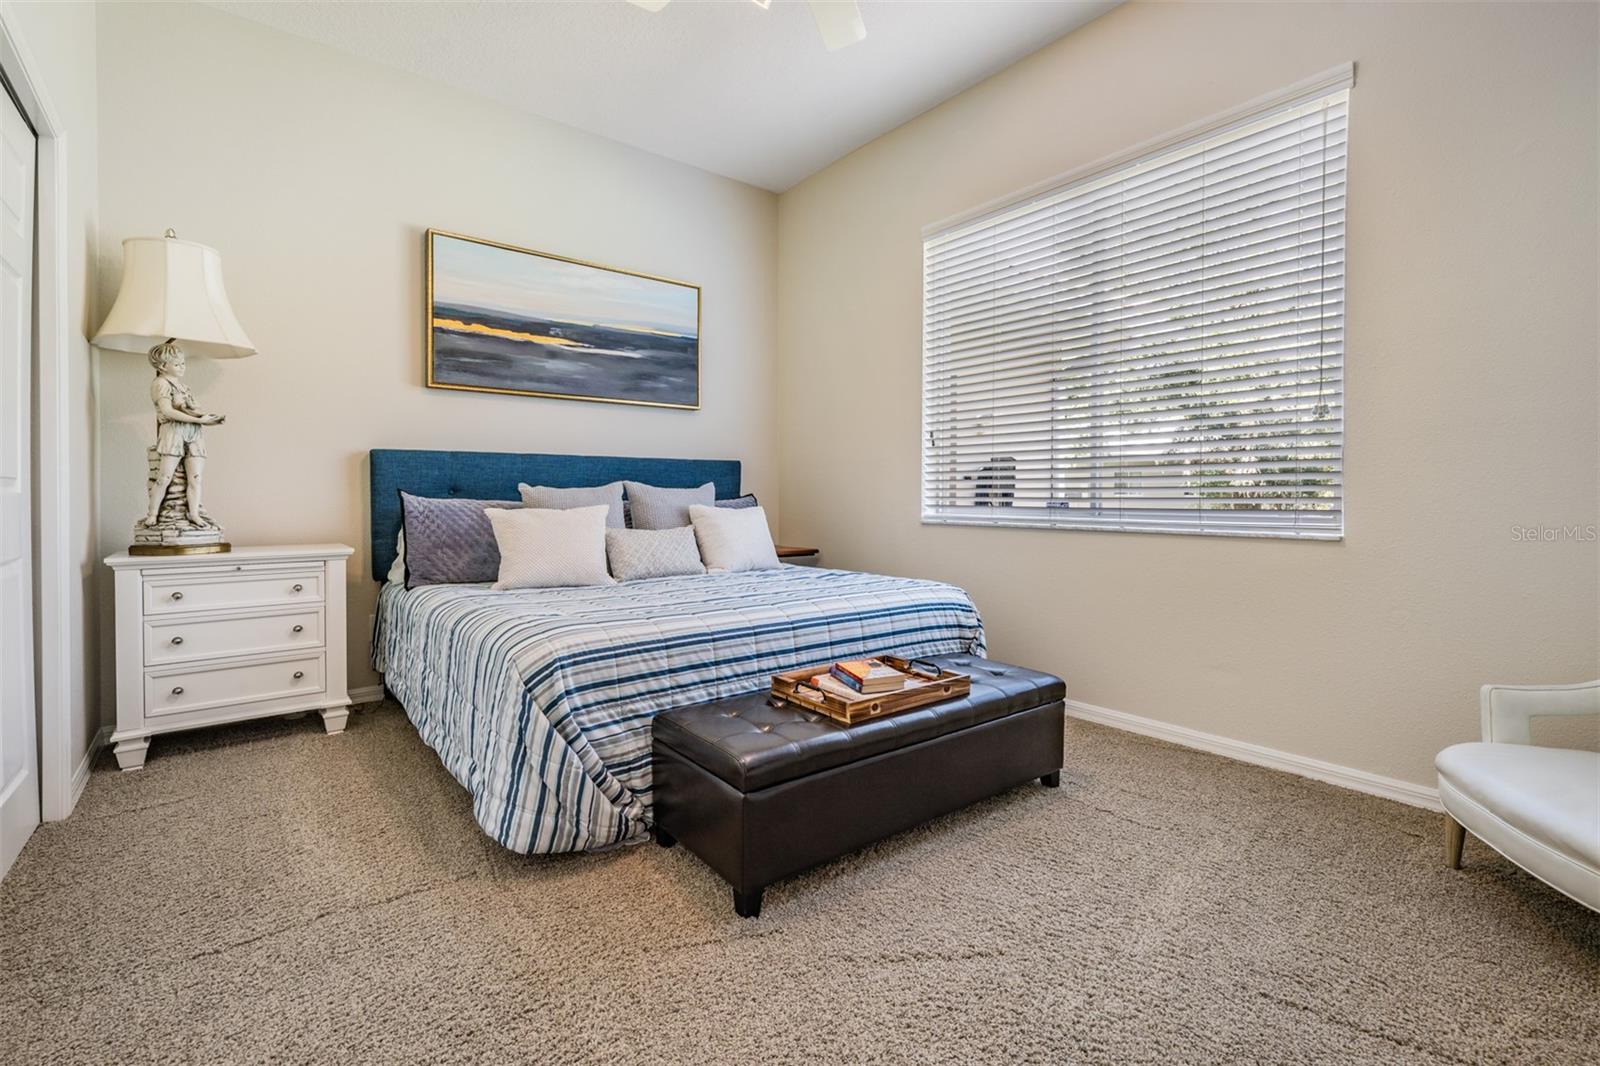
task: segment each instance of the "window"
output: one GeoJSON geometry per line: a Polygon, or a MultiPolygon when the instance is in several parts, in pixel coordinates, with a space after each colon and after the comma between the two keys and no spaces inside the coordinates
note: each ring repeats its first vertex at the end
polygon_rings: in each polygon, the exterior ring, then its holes
{"type": "Polygon", "coordinates": [[[1337,538],[1343,531],[1343,310],[1347,107],[1352,70],[1348,68],[1182,138],[928,233],[924,242],[923,520],[929,522],[1110,530],[1337,538]]]}

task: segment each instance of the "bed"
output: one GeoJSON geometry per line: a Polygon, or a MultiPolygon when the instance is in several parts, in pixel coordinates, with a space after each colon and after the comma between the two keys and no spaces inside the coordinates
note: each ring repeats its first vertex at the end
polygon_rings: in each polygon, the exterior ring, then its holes
{"type": "MultiPolygon", "coordinates": [[[[967,593],[949,584],[811,567],[785,566],[777,570],[652,579],[602,587],[493,591],[486,585],[438,585],[410,589],[386,581],[378,600],[372,661],[422,737],[471,796],[475,819],[488,836],[518,853],[549,853],[598,849],[645,839],[651,822],[651,719],[665,709],[765,689],[773,672],[887,650],[913,656],[984,652],[982,620],[967,593]]],[[[572,488],[626,478],[676,488],[716,482],[719,499],[739,495],[739,463],[723,461],[386,450],[372,451],[372,572],[382,581],[393,560],[400,521],[398,493],[489,499],[514,499],[518,481],[572,488]]]]}

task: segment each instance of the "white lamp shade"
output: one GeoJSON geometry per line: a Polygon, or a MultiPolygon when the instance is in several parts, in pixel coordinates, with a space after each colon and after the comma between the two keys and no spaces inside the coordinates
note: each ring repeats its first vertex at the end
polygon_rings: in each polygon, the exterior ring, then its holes
{"type": "Polygon", "coordinates": [[[187,353],[215,358],[232,358],[252,355],[256,350],[234,316],[225,291],[220,256],[212,247],[170,237],[124,239],[124,264],[122,281],[115,303],[93,342],[103,348],[143,353],[169,339],[177,340],[187,353]]]}

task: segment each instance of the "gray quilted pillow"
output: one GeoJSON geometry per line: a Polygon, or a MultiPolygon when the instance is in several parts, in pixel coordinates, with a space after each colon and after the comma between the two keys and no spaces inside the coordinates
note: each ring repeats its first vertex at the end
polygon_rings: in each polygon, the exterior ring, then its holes
{"type": "Polygon", "coordinates": [[[728,509],[746,509],[758,506],[758,501],[756,496],[752,494],[746,494],[738,497],[716,500],[714,505],[719,508],[728,509]]]}
{"type": "Polygon", "coordinates": [[[693,526],[669,529],[606,529],[606,550],[611,575],[621,581],[705,573],[693,526]]]}
{"type": "Polygon", "coordinates": [[[602,486],[571,488],[557,488],[542,486],[532,486],[522,483],[517,486],[524,506],[541,509],[567,509],[604,504],[609,507],[606,524],[610,528],[624,528],[623,483],[619,481],[602,486]]]}
{"type": "Polygon", "coordinates": [[[625,481],[632,529],[654,530],[684,527],[690,525],[688,509],[691,505],[714,505],[715,485],[711,481],[693,489],[662,488],[632,481],[625,481]]]}
{"type": "Polygon", "coordinates": [[[421,497],[402,492],[403,533],[405,538],[406,588],[413,588],[424,585],[493,582],[499,577],[500,555],[492,527],[484,512],[488,508],[520,508],[520,502],[421,497]]]}

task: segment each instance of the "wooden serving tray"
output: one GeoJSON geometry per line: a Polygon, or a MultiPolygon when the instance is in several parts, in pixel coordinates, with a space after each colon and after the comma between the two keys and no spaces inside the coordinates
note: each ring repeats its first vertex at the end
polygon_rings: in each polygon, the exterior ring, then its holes
{"type": "MultiPolygon", "coordinates": [[[[831,663],[818,667],[773,674],[771,693],[773,699],[823,714],[845,725],[849,725],[968,695],[971,687],[970,675],[943,670],[938,678],[915,682],[901,690],[857,700],[847,700],[810,684],[810,677],[829,671],[831,663]]],[[[881,655],[874,657],[903,672],[908,672],[909,661],[895,656],[881,655]]]]}

